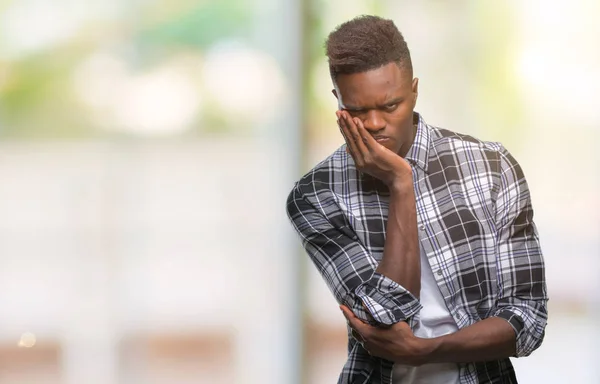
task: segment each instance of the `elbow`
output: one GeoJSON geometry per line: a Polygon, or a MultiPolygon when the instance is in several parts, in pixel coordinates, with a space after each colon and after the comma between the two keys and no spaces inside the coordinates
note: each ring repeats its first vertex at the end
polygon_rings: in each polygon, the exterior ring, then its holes
{"type": "Polygon", "coordinates": [[[544,327],[540,324],[535,324],[533,329],[523,329],[521,334],[517,334],[516,345],[516,350],[515,357],[517,358],[526,357],[530,355],[541,346],[545,335],[545,331],[544,327]]]}
{"type": "Polygon", "coordinates": [[[523,308],[515,307],[504,307],[495,313],[495,316],[505,319],[512,327],[515,332],[516,339],[515,358],[526,357],[530,355],[541,346],[545,335],[545,329],[547,321],[547,316],[545,309],[541,311],[524,310],[523,308]]]}
{"type": "Polygon", "coordinates": [[[377,325],[390,326],[401,321],[407,321],[415,315],[422,307],[419,301],[413,294],[397,283],[385,276],[378,273],[374,273],[371,279],[360,285],[355,289],[354,294],[358,299],[359,304],[363,306],[372,319],[373,325],[377,325]]]}
{"type": "Polygon", "coordinates": [[[516,354],[515,355],[516,358],[526,357],[528,356],[541,346],[544,337],[543,333],[540,337],[535,339],[534,342],[530,348],[524,348],[518,349],[516,354]]]}

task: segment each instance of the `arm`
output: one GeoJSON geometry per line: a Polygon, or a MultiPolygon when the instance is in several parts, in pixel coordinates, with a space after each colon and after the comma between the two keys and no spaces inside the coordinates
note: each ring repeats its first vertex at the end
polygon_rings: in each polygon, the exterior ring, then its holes
{"type": "Polygon", "coordinates": [[[514,330],[506,320],[495,317],[491,317],[464,328],[452,334],[430,339],[420,339],[420,354],[422,363],[438,363],[445,362],[464,363],[497,360],[513,356],[516,351],[515,343],[516,339],[514,330]]]}
{"type": "Polygon", "coordinates": [[[330,289],[338,303],[346,305],[363,321],[376,325],[389,325],[408,319],[420,310],[421,306],[416,297],[402,286],[384,275],[375,272],[377,261],[362,245],[340,210],[330,208],[335,204],[331,197],[325,197],[314,190],[314,185],[299,182],[287,198],[287,213],[295,229],[301,238],[303,246],[330,289]]]}
{"type": "Polygon", "coordinates": [[[365,348],[371,355],[381,357],[398,363],[418,366],[423,364],[448,362],[459,363],[464,363],[496,360],[512,356],[515,352],[515,333],[507,321],[494,317],[486,319],[464,328],[455,333],[430,339],[416,337],[408,325],[402,322],[387,328],[376,328],[362,322],[347,307],[341,306],[342,312],[352,327],[364,341],[365,348]]]}
{"type": "Polygon", "coordinates": [[[375,271],[386,276],[403,286],[418,298],[420,291],[420,261],[414,191],[411,178],[411,183],[397,188],[391,188],[388,220],[386,226],[386,238],[384,247],[383,258],[375,271]]]}
{"type": "Polygon", "coordinates": [[[383,257],[380,265],[357,240],[356,235],[341,212],[331,208],[336,203],[323,196],[325,191],[316,191],[314,183],[296,186],[288,198],[288,215],[302,239],[303,245],[339,303],[347,305],[364,321],[377,325],[388,325],[407,320],[420,310],[421,306],[413,291],[418,295],[420,288],[420,262],[416,224],[416,210],[411,167],[404,159],[380,145],[364,128],[360,119],[352,120],[346,112],[338,111],[338,122],[358,170],[368,173],[384,181],[390,188],[390,210],[383,257]]]}
{"type": "Polygon", "coordinates": [[[527,356],[540,346],[543,340],[547,319],[547,303],[548,299],[545,278],[545,265],[536,228],[533,219],[533,210],[528,186],[521,168],[507,150],[501,147],[499,152],[501,173],[499,194],[496,199],[497,251],[496,263],[497,269],[498,291],[497,310],[491,315],[509,322],[516,336],[516,351],[513,355],[517,357],[527,356]]]}
{"type": "Polygon", "coordinates": [[[460,330],[456,333],[431,339],[416,338],[407,326],[398,324],[386,329],[376,329],[362,323],[345,308],[341,308],[352,326],[365,340],[365,346],[371,354],[399,362],[416,365],[438,362],[476,362],[506,358],[527,356],[542,343],[547,319],[547,299],[543,259],[534,223],[529,191],[521,169],[518,164],[506,150],[500,149],[500,183],[496,200],[496,228],[497,240],[496,263],[498,287],[498,298],[496,308],[490,317],[460,330]]]}
{"type": "Polygon", "coordinates": [[[546,305],[547,301],[544,264],[537,233],[533,220],[533,213],[529,189],[521,168],[517,161],[502,147],[499,152],[500,168],[500,186],[496,201],[496,262],[498,285],[498,296],[497,307],[491,317],[467,327],[453,334],[423,341],[427,362],[467,362],[493,360],[514,356],[518,357],[527,356],[541,344],[547,319],[546,305]]]}
{"type": "Polygon", "coordinates": [[[382,146],[366,131],[361,120],[357,118],[352,118],[346,111],[337,111],[337,115],[340,128],[347,144],[347,149],[355,161],[357,169],[381,180],[388,186],[390,193],[389,213],[386,228],[386,238],[382,260],[377,267],[376,272],[387,277],[401,285],[418,298],[420,291],[420,260],[415,200],[411,166],[402,157],[382,146]]]}

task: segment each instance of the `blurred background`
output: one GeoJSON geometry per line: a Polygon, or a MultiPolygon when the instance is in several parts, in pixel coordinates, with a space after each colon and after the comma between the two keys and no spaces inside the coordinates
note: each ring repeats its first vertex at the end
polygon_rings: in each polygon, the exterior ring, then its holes
{"type": "Polygon", "coordinates": [[[418,110],[430,124],[504,143],[524,167],[530,186],[547,266],[550,317],[545,344],[529,358],[514,360],[520,383],[599,383],[598,355],[600,210],[599,100],[600,96],[600,4],[596,1],[481,1],[303,0],[87,0],[0,0],[0,384],[275,383],[334,383],[346,357],[345,322],[327,288],[301,249],[285,214],[285,199],[295,180],[341,144],[323,42],[333,27],[359,14],[375,14],[393,19],[408,41],[420,87],[418,110]]]}

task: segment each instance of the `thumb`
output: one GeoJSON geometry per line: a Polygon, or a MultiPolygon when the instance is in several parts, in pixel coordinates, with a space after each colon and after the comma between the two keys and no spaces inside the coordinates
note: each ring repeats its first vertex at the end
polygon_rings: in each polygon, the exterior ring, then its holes
{"type": "Polygon", "coordinates": [[[339,307],[343,314],[345,318],[349,321],[350,321],[351,317],[355,316],[354,315],[350,310],[349,308],[344,305],[340,305],[339,307]]]}
{"type": "Polygon", "coordinates": [[[344,316],[349,323],[351,327],[355,328],[360,326],[361,321],[356,316],[349,308],[344,305],[340,305],[340,308],[344,316]]]}

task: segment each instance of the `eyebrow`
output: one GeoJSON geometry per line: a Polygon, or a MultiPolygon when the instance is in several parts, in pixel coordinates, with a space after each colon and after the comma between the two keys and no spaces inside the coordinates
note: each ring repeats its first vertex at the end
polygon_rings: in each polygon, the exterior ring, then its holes
{"type": "MultiPolygon", "coordinates": [[[[400,102],[405,98],[403,97],[398,97],[396,98],[395,98],[385,102],[384,104],[378,105],[375,107],[380,108],[388,105],[395,104],[396,104],[400,102]]],[[[344,105],[344,109],[348,110],[349,111],[356,111],[354,112],[363,111],[372,108],[367,108],[363,107],[348,105],[344,105]]]]}

